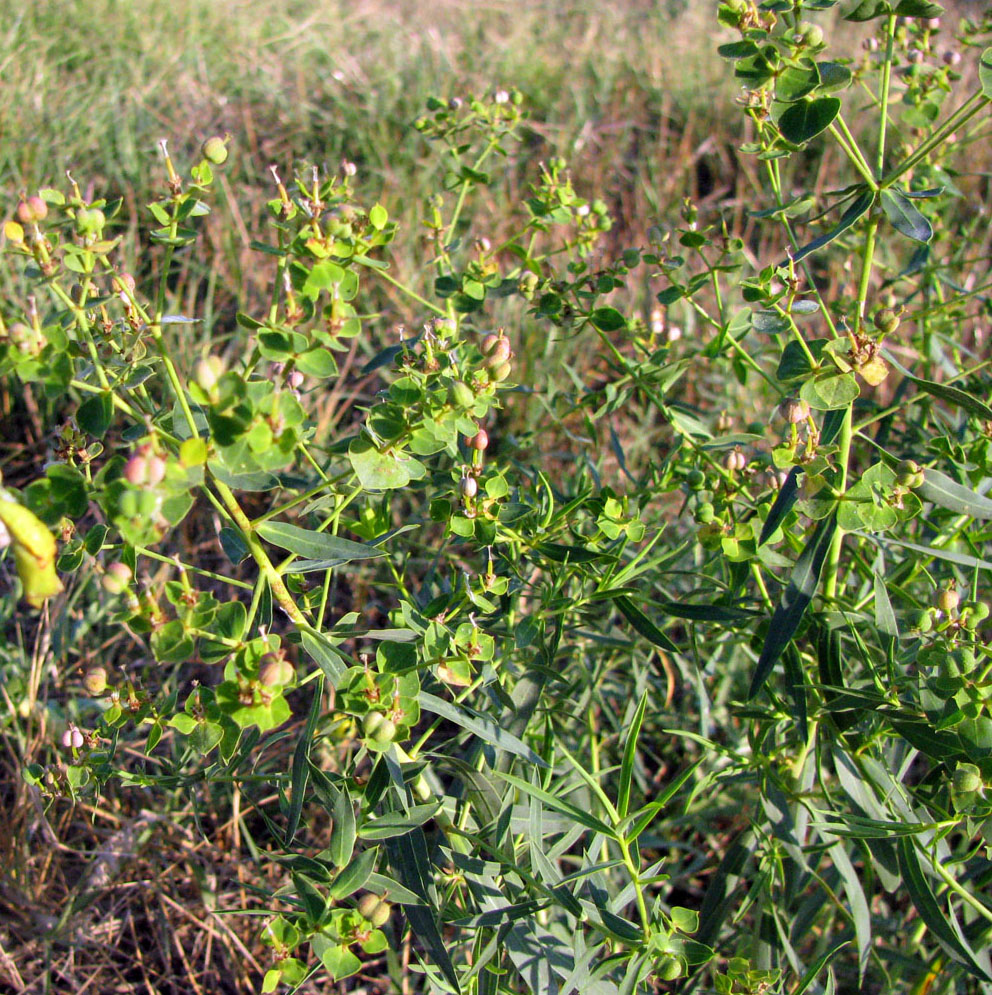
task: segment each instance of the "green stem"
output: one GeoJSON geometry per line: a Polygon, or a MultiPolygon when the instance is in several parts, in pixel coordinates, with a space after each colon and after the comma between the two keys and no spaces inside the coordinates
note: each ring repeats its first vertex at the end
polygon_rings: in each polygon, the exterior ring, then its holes
{"type": "Polygon", "coordinates": [[[844,121],[840,114],[829,127],[831,132],[855,168],[864,178],[870,189],[877,190],[878,185],[869,165],[852,134],[844,121]]]}
{"type": "Polygon", "coordinates": [[[892,60],[894,44],[895,15],[890,14],[886,23],[886,50],[885,59],[882,69],[882,74],[880,100],[880,112],[879,137],[877,155],[877,172],[880,177],[883,173],[888,119],[888,105],[890,90],[892,60]]]}
{"type": "Polygon", "coordinates": [[[882,177],[878,185],[881,188],[889,187],[900,177],[933,151],[937,147],[954,131],[963,125],[982,110],[992,101],[980,91],[976,91],[948,120],[929,136],[920,147],[899,164],[882,177]]]}
{"type": "Polygon", "coordinates": [[[214,476],[213,482],[218,494],[230,515],[241,531],[250,553],[269,584],[273,596],[294,623],[309,629],[309,624],[306,618],[291,596],[280,574],[271,561],[256,533],[252,524],[238,503],[232,491],[214,476]]]}

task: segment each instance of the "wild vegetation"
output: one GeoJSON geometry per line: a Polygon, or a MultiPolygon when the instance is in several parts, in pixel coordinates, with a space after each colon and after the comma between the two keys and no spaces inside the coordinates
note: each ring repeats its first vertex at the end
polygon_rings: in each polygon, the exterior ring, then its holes
{"type": "Polygon", "coordinates": [[[992,758],[987,525],[992,518],[989,384],[991,18],[921,0],[739,0],[682,8],[443,7],[429,27],[409,8],[187,4],[29,5],[6,27],[0,345],[3,435],[0,845],[0,978],[13,991],[587,992],[977,992],[990,990],[992,758]]]}

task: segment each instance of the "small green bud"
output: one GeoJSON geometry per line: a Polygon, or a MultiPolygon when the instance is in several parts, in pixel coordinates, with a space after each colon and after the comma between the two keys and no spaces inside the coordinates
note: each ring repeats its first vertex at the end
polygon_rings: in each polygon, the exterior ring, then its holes
{"type": "Polygon", "coordinates": [[[670,981],[678,979],[682,973],[682,965],[680,961],[677,957],[669,956],[660,960],[657,966],[656,971],[659,978],[664,981],[670,981]]]}
{"type": "Polygon", "coordinates": [[[218,136],[213,136],[205,141],[201,148],[202,157],[211,163],[217,165],[222,165],[228,157],[228,151],[226,143],[224,139],[218,136]]]}
{"type": "Polygon", "coordinates": [[[924,609],[918,612],[914,617],[911,624],[912,628],[922,633],[929,632],[933,627],[933,617],[929,610],[924,609]]]}
{"type": "Polygon", "coordinates": [[[396,737],[396,725],[383,712],[373,711],[366,715],[363,724],[363,729],[367,737],[381,743],[391,742],[396,737]]]}
{"type": "Polygon", "coordinates": [[[698,508],[695,515],[696,521],[702,524],[709,524],[715,521],[715,509],[713,504],[709,502],[703,502],[698,508]]]}

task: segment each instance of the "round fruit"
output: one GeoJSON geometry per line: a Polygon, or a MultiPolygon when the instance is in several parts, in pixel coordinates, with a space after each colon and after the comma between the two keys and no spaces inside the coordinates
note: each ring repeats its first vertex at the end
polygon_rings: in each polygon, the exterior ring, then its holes
{"type": "Polygon", "coordinates": [[[511,365],[509,361],[505,361],[489,368],[489,380],[494,383],[501,382],[507,379],[511,372],[511,365]]]}
{"type": "Polygon", "coordinates": [[[370,916],[366,916],[374,928],[381,928],[389,919],[391,915],[391,905],[384,900],[380,900],[370,916]]]}
{"type": "Polygon", "coordinates": [[[121,562],[115,562],[108,567],[101,580],[104,590],[111,594],[118,595],[127,590],[133,575],[130,567],[121,562]]]}
{"type": "Polygon", "coordinates": [[[213,136],[205,141],[202,146],[201,151],[204,158],[215,165],[220,165],[224,163],[228,157],[228,152],[225,140],[217,136],[213,136]]]}
{"type": "Polygon", "coordinates": [[[933,627],[933,617],[929,610],[924,609],[918,612],[912,621],[911,626],[913,629],[923,633],[929,632],[933,627]]]}
{"type": "Polygon", "coordinates": [[[265,653],[260,661],[259,674],[259,680],[262,685],[268,687],[282,686],[291,682],[295,676],[295,671],[291,663],[284,657],[277,653],[265,653]]]}
{"type": "Polygon", "coordinates": [[[194,374],[198,385],[205,391],[209,392],[213,390],[226,368],[226,364],[220,356],[210,355],[199,360],[196,364],[194,374]]]}
{"type": "Polygon", "coordinates": [[[365,919],[370,920],[375,911],[378,907],[382,900],[380,896],[372,893],[367,893],[360,898],[357,904],[357,908],[359,912],[365,919]]]}
{"type": "Polygon", "coordinates": [[[469,447],[480,452],[486,449],[489,444],[489,438],[487,433],[484,429],[480,429],[476,434],[467,440],[469,447]]]}
{"type": "Polygon", "coordinates": [[[978,766],[968,763],[959,763],[954,771],[952,779],[952,788],[955,793],[961,794],[980,791],[984,786],[978,766]]]}
{"type": "Polygon", "coordinates": [[[943,589],[938,592],[936,600],[936,604],[939,609],[946,614],[952,613],[958,606],[960,602],[960,596],[954,588],[949,587],[943,589]]]}
{"type": "Polygon", "coordinates": [[[76,213],[76,222],[79,232],[84,235],[98,235],[102,230],[106,222],[104,212],[98,208],[81,208],[76,213]]]}
{"type": "Polygon", "coordinates": [[[492,368],[510,360],[511,350],[509,339],[502,335],[489,334],[485,337],[482,343],[482,350],[487,367],[492,368]]]}
{"type": "Polygon", "coordinates": [[[377,738],[379,731],[388,720],[384,713],[377,711],[371,711],[365,717],[363,721],[363,729],[366,735],[373,738],[377,738]]]}
{"type": "Polygon", "coordinates": [[[474,498],[478,492],[478,483],[475,477],[469,476],[461,477],[460,486],[460,490],[463,496],[468,499],[474,498]]]}
{"type": "Polygon", "coordinates": [[[690,489],[694,491],[699,491],[703,489],[706,482],[706,478],[704,472],[697,468],[693,468],[686,476],[686,482],[690,489]]]}
{"type": "Polygon", "coordinates": [[[656,969],[657,974],[660,979],[666,981],[674,980],[680,977],[682,973],[682,965],[677,957],[667,957],[660,961],[656,969]]]}
{"type": "Polygon", "coordinates": [[[87,670],[83,679],[83,684],[88,694],[94,697],[101,696],[107,687],[107,673],[106,668],[101,665],[94,665],[87,670]]]}
{"type": "Polygon", "coordinates": [[[43,199],[37,196],[31,196],[18,204],[16,212],[19,220],[25,224],[36,223],[45,219],[48,214],[48,205],[43,199]]]}

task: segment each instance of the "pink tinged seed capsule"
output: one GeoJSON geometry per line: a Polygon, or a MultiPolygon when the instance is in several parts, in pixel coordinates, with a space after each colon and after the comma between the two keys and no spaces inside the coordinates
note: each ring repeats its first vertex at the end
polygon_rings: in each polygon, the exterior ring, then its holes
{"type": "Polygon", "coordinates": [[[220,378],[226,370],[226,365],[221,356],[212,355],[203,358],[197,362],[194,371],[196,381],[203,390],[209,393],[215,388],[220,378]]]}
{"type": "Polygon", "coordinates": [[[468,446],[477,451],[483,451],[489,446],[489,437],[487,433],[484,429],[480,429],[476,434],[467,440],[468,446]]]}
{"type": "Polygon", "coordinates": [[[101,665],[96,665],[89,668],[86,672],[83,679],[83,684],[88,694],[94,697],[102,695],[107,687],[107,673],[106,668],[101,665]]]}
{"type": "Polygon", "coordinates": [[[123,473],[126,480],[136,486],[157,486],[164,478],[166,470],[166,463],[160,456],[155,453],[150,444],[145,444],[138,449],[125,466],[123,473]]]}
{"type": "Polygon", "coordinates": [[[260,662],[259,681],[264,687],[274,687],[289,684],[295,676],[295,671],[292,665],[288,660],[276,653],[268,653],[263,656],[260,662]]]}
{"type": "Polygon", "coordinates": [[[788,423],[793,424],[798,424],[809,418],[810,410],[808,405],[804,400],[793,398],[789,398],[780,407],[781,413],[788,423]]]}
{"type": "Polygon", "coordinates": [[[28,198],[18,204],[16,213],[19,220],[26,224],[36,223],[45,219],[48,214],[48,207],[46,202],[40,197],[35,195],[28,198]]]}
{"type": "Polygon", "coordinates": [[[128,587],[133,576],[130,567],[120,561],[109,566],[101,580],[104,590],[111,594],[118,595],[123,593],[128,587]]]}

